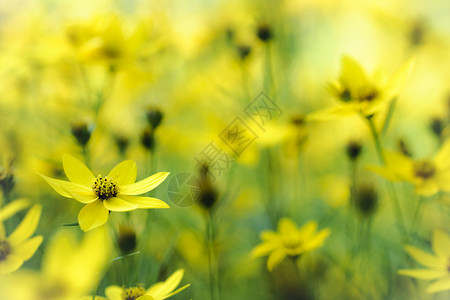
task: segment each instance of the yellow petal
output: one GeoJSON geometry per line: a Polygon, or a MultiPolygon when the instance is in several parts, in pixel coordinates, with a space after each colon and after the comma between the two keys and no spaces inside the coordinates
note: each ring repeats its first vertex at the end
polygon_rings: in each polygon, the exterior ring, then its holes
{"type": "Polygon", "coordinates": [[[434,165],[441,169],[449,169],[450,167],[450,140],[448,140],[444,142],[444,143],[440,148],[438,152],[433,159],[434,165]]]}
{"type": "MultiPolygon", "coordinates": [[[[76,299],[79,300],[93,300],[93,297],[94,296],[83,296],[83,297],[76,299]]],[[[95,299],[94,300],[110,300],[104,297],[99,296],[95,296],[95,299]]],[[[118,299],[121,300],[121,298],[118,299]]]]}
{"type": "Polygon", "coordinates": [[[146,294],[151,295],[153,298],[158,299],[165,299],[164,295],[165,296],[170,293],[179,285],[184,274],[184,269],[179,269],[170,276],[167,280],[163,282],[159,282],[153,285],[147,290],[146,294]]]}
{"type": "Polygon", "coordinates": [[[110,178],[114,178],[119,186],[128,185],[133,183],[136,181],[137,171],[136,163],[135,162],[130,160],[127,160],[122,162],[113,168],[107,177],[110,178]]]}
{"type": "Polygon", "coordinates": [[[0,275],[5,275],[13,272],[20,268],[20,267],[23,263],[23,261],[20,257],[12,255],[10,255],[4,260],[0,261],[0,275]]]}
{"type": "MultiPolygon", "coordinates": [[[[135,299],[138,300],[158,300],[160,299],[156,299],[149,295],[145,295],[141,296],[135,299]]],[[[162,299],[166,299],[164,298],[159,298],[162,299]]]]}
{"type": "Polygon", "coordinates": [[[271,230],[265,230],[261,232],[260,237],[263,241],[270,241],[279,239],[279,234],[271,230]]]}
{"type": "Polygon", "coordinates": [[[5,205],[0,211],[0,222],[7,219],[12,216],[16,214],[19,211],[29,206],[31,202],[27,199],[21,198],[22,199],[17,199],[5,205]]]}
{"type": "Polygon", "coordinates": [[[266,242],[258,245],[252,250],[251,255],[254,258],[268,255],[271,252],[276,248],[280,246],[279,245],[275,243],[266,242]]]}
{"type": "Polygon", "coordinates": [[[137,195],[145,193],[153,189],[162,183],[167,177],[170,173],[168,172],[159,172],[145,179],[135,183],[123,186],[121,186],[120,194],[123,195],[137,195]]]}
{"type": "Polygon", "coordinates": [[[134,204],[129,203],[126,201],[122,199],[116,197],[112,197],[105,200],[103,200],[103,203],[106,208],[111,211],[130,211],[138,208],[138,206],[134,204]]]}
{"type": "Polygon", "coordinates": [[[413,59],[411,59],[403,65],[391,78],[385,89],[389,91],[389,93],[388,97],[391,99],[399,94],[404,88],[404,87],[412,73],[415,64],[413,59]]]}
{"type": "Polygon", "coordinates": [[[136,205],[140,208],[146,209],[157,208],[169,208],[169,205],[163,201],[159,199],[150,197],[126,196],[128,195],[119,195],[119,199],[120,198],[134,205],[136,205]]]}
{"type": "Polygon", "coordinates": [[[426,291],[429,293],[433,293],[448,290],[450,290],[450,277],[448,277],[435,282],[432,284],[428,286],[426,291]]]}
{"type": "Polygon", "coordinates": [[[313,236],[317,229],[317,223],[314,221],[310,221],[307,223],[298,230],[297,235],[302,237],[302,239],[308,239],[313,236]]]}
{"type": "Polygon", "coordinates": [[[87,231],[100,226],[106,223],[108,219],[109,213],[108,209],[106,209],[101,200],[97,200],[84,206],[79,213],[78,217],[78,221],[80,226],[83,231],[87,231]]]}
{"type": "MultiPolygon", "coordinates": [[[[186,284],[186,285],[176,290],[169,294],[168,294],[162,298],[160,298],[161,300],[166,299],[180,292],[190,286],[190,284],[186,284]]],[[[160,300],[152,297],[151,297],[145,300],[160,300]]],[[[143,298],[142,300],[144,300],[143,298]]]]}
{"type": "Polygon", "coordinates": [[[59,194],[64,197],[71,198],[72,198],[72,195],[65,190],[64,186],[66,186],[70,184],[72,185],[76,185],[77,184],[73,183],[48,177],[39,173],[36,173],[40,176],[59,194]]]}
{"type": "Polygon", "coordinates": [[[446,268],[445,267],[439,259],[438,259],[434,256],[426,252],[425,252],[418,248],[411,246],[405,246],[405,251],[413,258],[419,263],[424,266],[436,269],[440,269],[442,267],[446,268]]]}
{"type": "Polygon", "coordinates": [[[270,255],[267,261],[267,267],[269,271],[272,271],[274,267],[280,263],[286,256],[287,255],[284,249],[280,248],[275,250],[270,254],[270,255]]]}
{"type": "Polygon", "coordinates": [[[19,225],[9,237],[11,244],[16,245],[20,244],[31,236],[35,231],[37,227],[40,218],[42,207],[41,205],[36,204],[29,210],[25,217],[19,225]]]}
{"type": "Polygon", "coordinates": [[[111,285],[113,286],[110,286],[105,289],[105,294],[108,299],[113,300],[122,300],[123,288],[115,285],[111,285]]]}
{"type": "Polygon", "coordinates": [[[36,236],[29,240],[24,242],[19,245],[16,246],[14,250],[15,255],[19,256],[19,257],[25,261],[32,257],[42,242],[43,238],[42,236],[36,236]]]}
{"type": "Polygon", "coordinates": [[[311,251],[320,247],[324,244],[324,242],[331,232],[329,229],[323,229],[314,237],[306,242],[305,243],[303,246],[303,251],[311,251]]]}
{"type": "Polygon", "coordinates": [[[78,187],[74,189],[73,187],[66,187],[66,189],[72,197],[73,198],[78,201],[85,204],[90,203],[98,199],[98,195],[94,194],[92,190],[85,189],[83,186],[83,189],[82,189],[78,187]]]}
{"type": "Polygon", "coordinates": [[[449,236],[443,231],[437,229],[433,231],[432,244],[432,248],[433,250],[439,257],[445,259],[448,263],[447,259],[448,260],[450,256],[450,240],[449,236]]]}
{"type": "Polygon", "coordinates": [[[68,179],[73,182],[91,188],[92,185],[95,179],[92,173],[86,166],[86,165],[74,157],[68,154],[63,156],[63,165],[64,171],[68,179]]]}
{"type": "Polygon", "coordinates": [[[366,73],[359,63],[352,58],[348,56],[343,56],[341,60],[341,71],[340,80],[343,85],[348,87],[352,93],[368,85],[368,81],[366,73]]]}
{"type": "Polygon", "coordinates": [[[406,270],[398,270],[398,274],[424,280],[431,280],[444,277],[446,276],[446,272],[444,271],[440,271],[425,269],[408,269],[406,270]]]}
{"type": "Polygon", "coordinates": [[[430,179],[422,182],[422,183],[415,186],[415,193],[419,195],[426,196],[428,197],[429,196],[436,194],[439,190],[437,183],[435,180],[430,179]]]}
{"type": "Polygon", "coordinates": [[[291,219],[287,218],[282,218],[278,223],[278,232],[282,234],[283,235],[292,235],[296,233],[297,231],[297,227],[296,225],[291,219]]]}

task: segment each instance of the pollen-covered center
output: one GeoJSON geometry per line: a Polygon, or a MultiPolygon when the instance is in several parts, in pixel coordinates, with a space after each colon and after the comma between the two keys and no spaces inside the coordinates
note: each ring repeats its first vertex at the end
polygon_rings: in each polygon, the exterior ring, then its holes
{"type": "Polygon", "coordinates": [[[11,251],[10,244],[6,241],[0,240],[0,262],[6,260],[7,256],[9,255],[11,251]]]}
{"type": "Polygon", "coordinates": [[[123,300],[134,300],[141,296],[143,296],[145,293],[145,289],[141,287],[132,287],[123,290],[122,297],[123,300]]]}
{"type": "Polygon", "coordinates": [[[413,167],[414,172],[414,176],[417,177],[424,179],[428,179],[432,177],[436,172],[436,168],[435,167],[431,162],[427,161],[419,161],[415,163],[413,167]]]}
{"type": "Polygon", "coordinates": [[[96,178],[92,187],[93,192],[101,199],[104,200],[112,197],[116,197],[119,191],[119,188],[116,181],[107,177],[103,177],[99,174],[97,178],[96,178]]]}

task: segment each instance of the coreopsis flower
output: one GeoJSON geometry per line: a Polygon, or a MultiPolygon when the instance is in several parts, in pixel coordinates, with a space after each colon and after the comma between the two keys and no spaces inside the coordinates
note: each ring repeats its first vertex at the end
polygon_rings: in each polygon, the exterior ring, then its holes
{"type": "Polygon", "coordinates": [[[12,233],[8,236],[6,236],[5,229],[2,222],[5,218],[9,217],[28,204],[26,202],[20,199],[10,203],[0,210],[0,275],[8,274],[15,271],[20,268],[24,262],[32,257],[42,242],[43,237],[39,235],[31,238],[37,227],[40,218],[42,206],[36,204],[30,209],[22,221],[12,233]]]}
{"type": "Polygon", "coordinates": [[[111,211],[129,211],[141,208],[145,209],[156,208],[166,208],[170,207],[163,201],[155,198],[135,196],[152,190],[164,181],[169,174],[168,172],[159,172],[140,181],[136,182],[137,170],[135,161],[127,160],[122,162],[113,168],[107,176],[98,175],[96,178],[92,173],[82,162],[70,155],[63,156],[63,166],[65,174],[70,181],[66,181],[55,179],[39,174],[53,189],[63,197],[72,198],[82,203],[86,204],[79,213],[78,218],[78,223],[84,232],[105,224],[111,211]]]}
{"type": "Polygon", "coordinates": [[[411,61],[407,63],[395,74],[388,80],[380,71],[371,77],[368,76],[366,72],[359,63],[352,58],[347,56],[343,56],[341,62],[341,73],[338,79],[329,84],[329,90],[332,95],[340,101],[339,106],[309,114],[307,118],[310,120],[325,120],[359,113],[367,117],[371,116],[383,109],[389,102],[399,95],[404,85],[412,70],[413,63],[411,61]]]}
{"type": "MultiPolygon", "coordinates": [[[[180,288],[175,290],[180,283],[183,277],[184,273],[184,269],[179,269],[172,274],[166,281],[159,282],[154,284],[150,288],[146,289],[140,286],[125,288],[119,286],[113,285],[106,288],[105,291],[106,298],[104,297],[96,296],[94,300],[121,300],[125,299],[134,300],[161,300],[166,299],[180,292],[190,286],[190,284],[187,284],[180,288]]],[[[94,297],[90,296],[86,296],[79,300],[90,300],[94,297]]]]}
{"type": "Polygon", "coordinates": [[[432,249],[435,254],[431,254],[413,246],[405,246],[406,252],[420,264],[426,267],[426,269],[406,269],[398,270],[399,274],[423,280],[437,280],[429,285],[426,291],[429,293],[434,293],[447,290],[450,290],[450,237],[444,232],[440,230],[434,230],[432,238],[432,249]]]}
{"type": "Polygon", "coordinates": [[[415,160],[405,154],[398,152],[384,152],[385,166],[368,166],[369,170],[382,176],[391,181],[404,181],[412,183],[415,188],[415,193],[425,196],[430,196],[440,191],[450,191],[450,140],[443,144],[435,156],[431,159],[423,159],[415,160]]]}
{"type": "Polygon", "coordinates": [[[274,267],[280,263],[286,256],[290,256],[295,257],[321,247],[330,233],[330,229],[324,229],[317,232],[317,224],[314,220],[307,223],[302,228],[297,228],[296,224],[289,218],[282,218],[278,224],[278,233],[270,230],[261,232],[261,238],[263,242],[254,248],[251,253],[252,257],[257,257],[269,255],[267,262],[267,267],[269,271],[272,271],[274,267]]]}
{"type": "Polygon", "coordinates": [[[42,266],[39,271],[22,269],[6,277],[0,281],[0,299],[21,300],[76,300],[89,293],[96,288],[104,270],[109,256],[109,252],[112,247],[107,232],[104,228],[99,228],[86,233],[81,241],[77,240],[76,234],[73,230],[63,229],[58,232],[49,242],[46,248],[42,261],[42,266]]]}

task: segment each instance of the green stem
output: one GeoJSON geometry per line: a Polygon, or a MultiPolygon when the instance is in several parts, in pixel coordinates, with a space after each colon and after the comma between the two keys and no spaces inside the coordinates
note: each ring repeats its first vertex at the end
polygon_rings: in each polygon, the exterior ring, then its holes
{"type": "Polygon", "coordinates": [[[421,213],[422,209],[421,209],[425,201],[425,197],[421,196],[420,195],[419,200],[416,209],[413,216],[412,229],[412,233],[415,233],[418,229],[420,225],[421,219],[421,213]]]}
{"type": "Polygon", "coordinates": [[[390,103],[386,117],[384,121],[381,133],[382,137],[383,136],[385,135],[389,127],[391,119],[395,109],[397,101],[397,99],[395,96],[390,103]]]}
{"type": "Polygon", "coordinates": [[[214,295],[215,279],[213,269],[213,246],[214,240],[213,242],[212,221],[212,214],[210,211],[207,216],[206,238],[207,249],[208,255],[209,275],[210,295],[210,299],[213,300],[215,299],[214,295]]]}

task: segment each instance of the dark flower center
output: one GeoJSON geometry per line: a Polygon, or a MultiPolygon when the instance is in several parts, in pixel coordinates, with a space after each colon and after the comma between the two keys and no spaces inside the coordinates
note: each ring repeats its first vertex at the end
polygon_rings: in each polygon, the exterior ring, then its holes
{"type": "Polygon", "coordinates": [[[129,288],[123,290],[122,296],[123,300],[134,300],[141,296],[143,296],[145,293],[145,289],[141,287],[133,287],[129,288]]]}
{"type": "Polygon", "coordinates": [[[413,167],[414,172],[414,176],[420,178],[424,179],[428,179],[432,177],[436,172],[436,168],[435,167],[431,162],[427,161],[419,161],[415,163],[413,167]]]}
{"type": "Polygon", "coordinates": [[[119,191],[119,187],[114,179],[110,179],[106,177],[102,177],[101,175],[97,175],[99,176],[96,178],[92,187],[93,192],[101,199],[104,200],[112,197],[116,197],[119,191]]]}
{"type": "Polygon", "coordinates": [[[10,245],[7,241],[1,240],[0,241],[0,262],[6,260],[11,251],[11,249],[10,245]]]}

